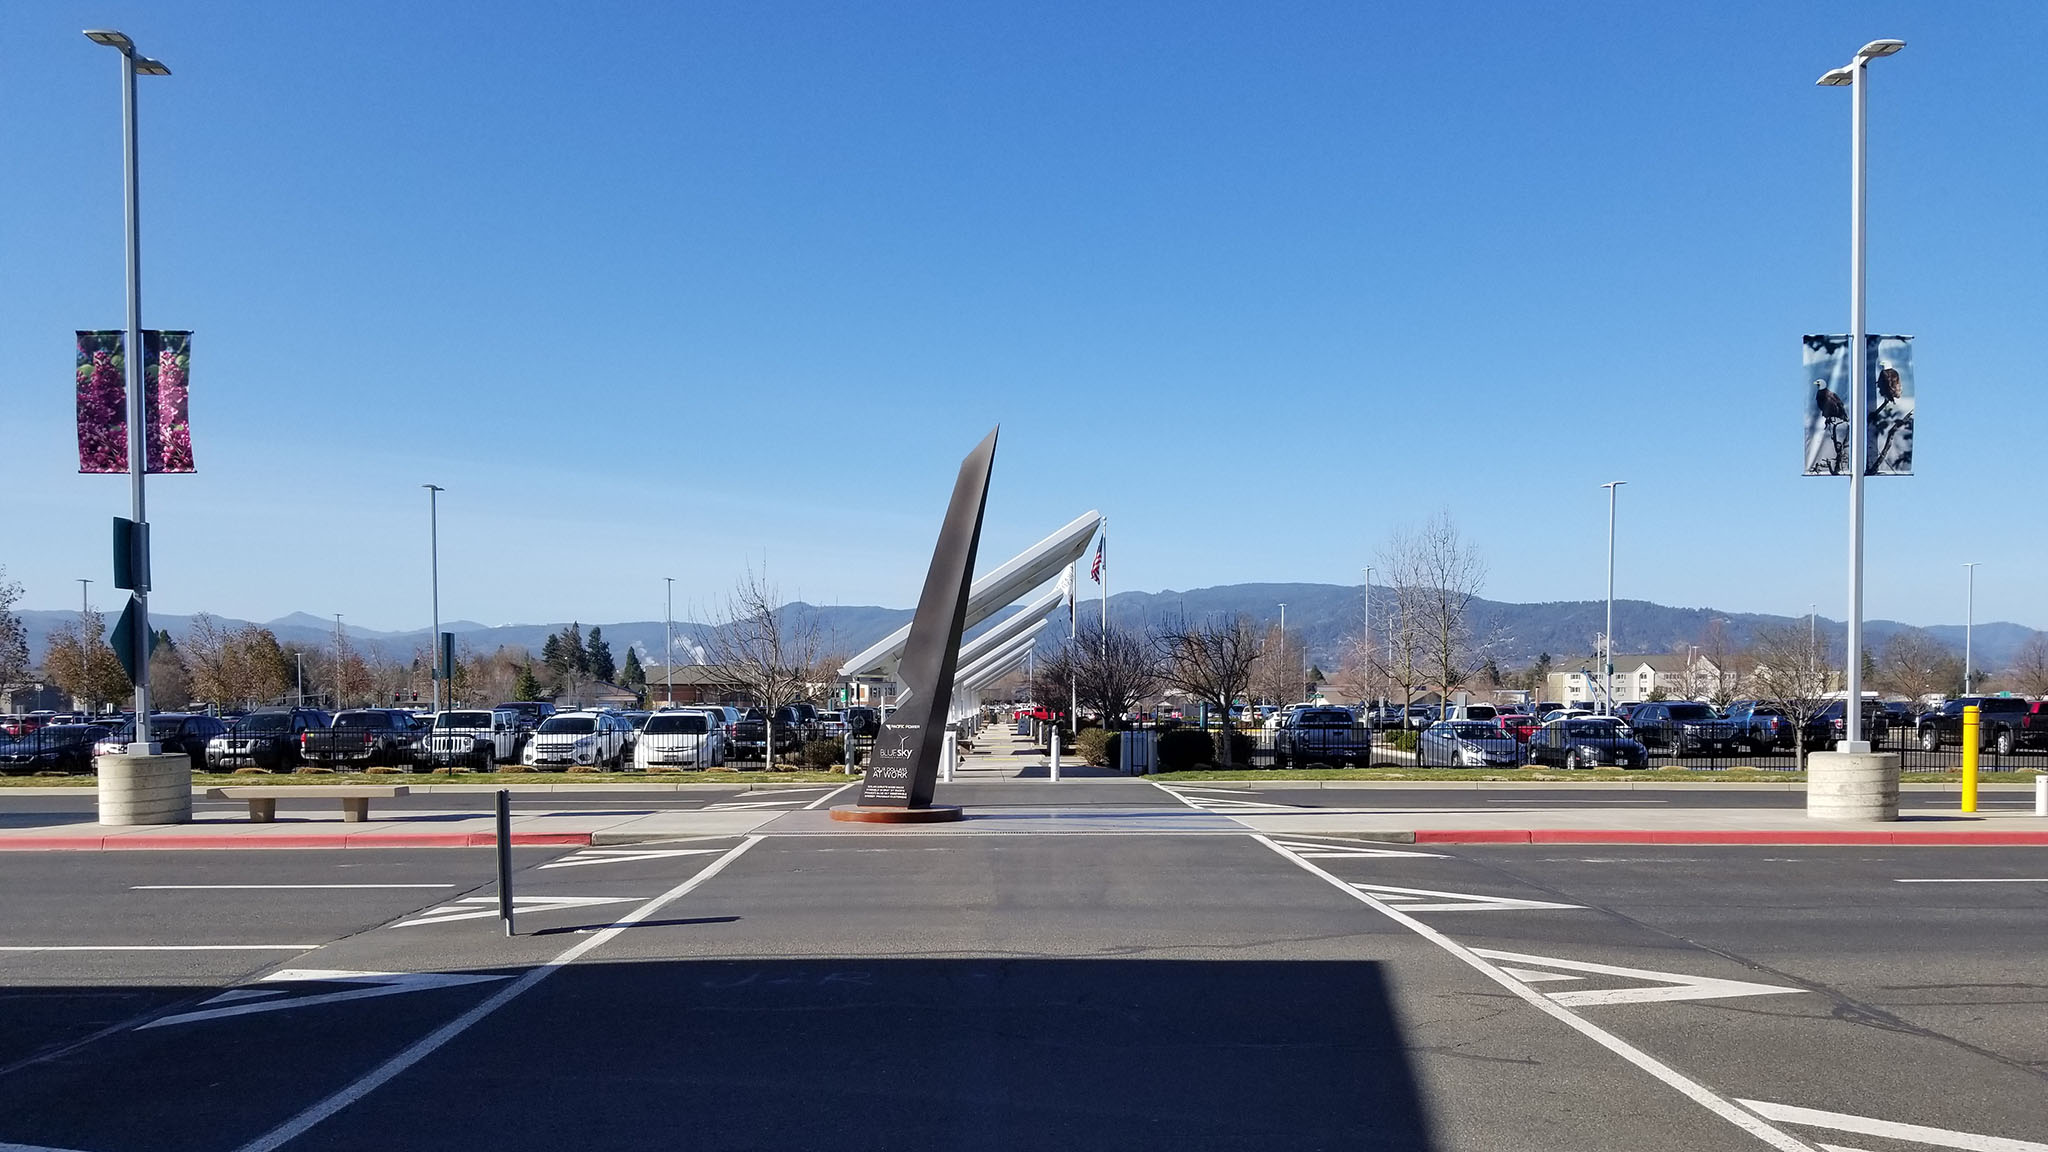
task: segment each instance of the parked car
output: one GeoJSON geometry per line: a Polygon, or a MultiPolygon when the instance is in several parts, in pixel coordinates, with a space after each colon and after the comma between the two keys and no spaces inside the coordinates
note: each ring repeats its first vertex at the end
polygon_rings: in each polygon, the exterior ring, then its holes
{"type": "Polygon", "coordinates": [[[1963,707],[1976,704],[1980,711],[1980,748],[1994,749],[2001,755],[2009,755],[2021,748],[2040,748],[2048,745],[2048,707],[2020,697],[1984,696],[1972,695],[1957,698],[1919,717],[1916,723],[1916,739],[1923,750],[1934,751],[1946,744],[1961,744],[1963,707]]]}
{"type": "Polygon", "coordinates": [[[410,712],[386,708],[347,709],[336,714],[331,725],[323,728],[309,728],[300,735],[299,755],[307,764],[324,767],[346,766],[355,767],[385,766],[410,770],[421,761],[421,734],[410,712]]]}
{"type": "Polygon", "coordinates": [[[524,755],[526,764],[537,767],[566,767],[574,766],[622,768],[627,760],[629,724],[612,713],[590,711],[554,714],[540,724],[527,744],[524,755]]]}
{"type": "Polygon", "coordinates": [[[1631,730],[1614,718],[1581,718],[1558,719],[1544,724],[1531,738],[1527,745],[1528,761],[1534,765],[1557,765],[1571,770],[1609,765],[1625,768],[1645,768],[1648,762],[1648,752],[1644,745],[1632,737],[1631,730]]]}
{"type": "Polygon", "coordinates": [[[1753,700],[1737,700],[1730,703],[1723,716],[1735,730],[1736,738],[1755,755],[1778,749],[1790,749],[1797,739],[1796,726],[1780,707],[1766,702],[1753,700]]]}
{"type": "Polygon", "coordinates": [[[1502,730],[1520,742],[1526,742],[1541,725],[1541,721],[1531,715],[1516,713],[1510,713],[1497,717],[1496,722],[1502,730]]]}
{"type": "Polygon", "coordinates": [[[662,711],[650,717],[641,732],[632,755],[634,765],[644,772],[671,767],[710,768],[722,766],[725,761],[725,739],[722,731],[707,713],[693,708],[662,711]]]}
{"type": "Polygon", "coordinates": [[[552,703],[541,701],[508,701],[493,706],[494,712],[507,712],[513,715],[519,753],[523,753],[525,745],[534,730],[557,710],[552,703]]]}
{"type": "Polygon", "coordinates": [[[42,772],[90,772],[93,768],[94,746],[110,735],[110,728],[104,725],[67,723],[46,725],[32,732],[0,745],[0,772],[15,774],[42,772]]]}
{"type": "Polygon", "coordinates": [[[258,711],[228,722],[225,730],[208,741],[205,755],[207,767],[217,771],[231,771],[241,767],[255,767],[273,771],[289,771],[301,763],[301,737],[308,731],[325,728],[332,721],[327,713],[319,709],[296,708],[272,711],[258,711]]]}
{"type": "Polygon", "coordinates": [[[880,732],[881,718],[879,713],[875,708],[862,706],[847,709],[845,715],[849,731],[857,737],[872,737],[880,732]]]}
{"type": "Polygon", "coordinates": [[[1636,711],[1628,724],[1639,742],[1647,748],[1666,748],[1678,755],[1726,752],[1735,747],[1738,740],[1737,727],[1718,715],[1710,704],[1686,701],[1645,702],[1636,711]]]}
{"type": "MultiPolygon", "coordinates": [[[[193,771],[203,771],[206,765],[206,748],[211,739],[225,731],[227,727],[217,718],[202,714],[152,713],[150,725],[151,742],[159,744],[163,753],[182,752],[188,756],[193,771]]],[[[95,747],[95,755],[125,753],[135,734],[135,724],[132,717],[95,747]]]]}
{"type": "Polygon", "coordinates": [[[451,709],[435,714],[426,744],[427,759],[435,767],[465,766],[487,771],[497,763],[510,762],[518,757],[523,739],[516,713],[505,711],[470,709],[451,709]]]}
{"type": "Polygon", "coordinates": [[[1522,747],[1512,733],[1492,721],[1476,720],[1438,721],[1419,735],[1417,744],[1418,766],[1460,767],[1515,766],[1521,761],[1522,747]]]}
{"type": "Polygon", "coordinates": [[[1611,711],[1611,715],[1619,719],[1625,724],[1630,723],[1633,715],[1646,702],[1640,701],[1634,702],[1624,702],[1616,704],[1611,711]]]}
{"type": "Polygon", "coordinates": [[[817,720],[817,737],[823,739],[842,740],[848,733],[849,729],[843,710],[820,711],[817,720]]]}
{"type": "MultiPolygon", "coordinates": [[[[1827,702],[1803,727],[1802,736],[1807,751],[1823,749],[1846,739],[1846,730],[1844,702],[1838,699],[1827,702]]],[[[1889,736],[1889,720],[1881,704],[1874,700],[1866,700],[1863,704],[1864,737],[1874,749],[1882,749],[1889,736]]]]}
{"type": "Polygon", "coordinates": [[[1336,764],[1351,762],[1364,767],[1370,760],[1370,731],[1346,708],[1315,707],[1301,710],[1274,732],[1273,744],[1276,767],[1285,767],[1291,762],[1336,764]]]}

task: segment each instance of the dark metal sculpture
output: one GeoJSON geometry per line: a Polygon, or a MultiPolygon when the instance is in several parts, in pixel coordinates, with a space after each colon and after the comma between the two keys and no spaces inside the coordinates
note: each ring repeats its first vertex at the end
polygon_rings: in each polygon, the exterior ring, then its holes
{"type": "Polygon", "coordinates": [[[992,430],[962,463],[900,663],[900,678],[912,697],[884,723],[864,778],[860,807],[929,808],[937,780],[969,592],[999,429],[992,430]]]}

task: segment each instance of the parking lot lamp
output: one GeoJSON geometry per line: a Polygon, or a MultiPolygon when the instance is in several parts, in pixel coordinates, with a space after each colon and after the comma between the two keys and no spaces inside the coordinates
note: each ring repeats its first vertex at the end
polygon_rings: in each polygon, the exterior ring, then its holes
{"type": "Polygon", "coordinates": [[[674,705],[673,686],[673,639],[672,602],[673,578],[664,578],[666,583],[665,618],[665,645],[664,662],[667,705],[674,705]]]}
{"type": "MultiPolygon", "coordinates": [[[[124,164],[124,198],[127,310],[123,361],[127,402],[128,448],[132,519],[138,533],[146,533],[145,477],[146,473],[140,291],[139,193],[135,79],[136,75],[167,76],[170,70],[158,60],[140,55],[128,35],[114,30],[87,30],[83,33],[93,42],[117,50],[121,55],[124,164]]],[[[147,616],[148,581],[144,576],[132,593],[135,732],[139,739],[127,746],[131,755],[158,755],[160,746],[148,742],[150,707],[149,655],[153,633],[147,616]]]]}
{"type": "Polygon", "coordinates": [[[1849,610],[1846,625],[1845,684],[1845,702],[1845,738],[1838,751],[1865,754],[1871,749],[1864,737],[1861,701],[1862,675],[1864,480],[1867,466],[1869,382],[1867,362],[1865,302],[1866,254],[1866,110],[1867,64],[1871,59],[1895,54],[1906,45],[1902,40],[1886,39],[1867,43],[1849,64],[1827,72],[1816,83],[1822,86],[1848,86],[1852,88],[1851,321],[1850,441],[1851,455],[1849,513],[1849,610]]]}
{"type": "Polygon", "coordinates": [[[1604,690],[1602,714],[1611,714],[1613,710],[1613,675],[1614,671],[1613,652],[1614,559],[1616,504],[1618,489],[1626,481],[1614,481],[1601,486],[1610,492],[1608,539],[1606,628],[1603,638],[1604,690]]]}
{"type": "Polygon", "coordinates": [[[432,484],[423,484],[430,495],[430,536],[432,603],[432,631],[430,636],[433,670],[432,698],[434,712],[438,714],[442,709],[441,684],[448,671],[442,667],[442,649],[438,610],[438,529],[437,496],[445,488],[432,484]]]}
{"type": "Polygon", "coordinates": [[[1974,568],[1981,562],[1968,562],[1964,564],[1968,575],[1968,588],[1966,602],[1966,616],[1964,686],[1965,695],[1974,692],[1972,650],[1974,611],[1974,568]]]}

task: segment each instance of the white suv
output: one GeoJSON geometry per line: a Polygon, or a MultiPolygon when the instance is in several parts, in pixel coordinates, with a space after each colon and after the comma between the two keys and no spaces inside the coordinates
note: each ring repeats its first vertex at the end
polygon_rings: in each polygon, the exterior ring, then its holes
{"type": "Polygon", "coordinates": [[[633,755],[634,766],[645,772],[677,767],[710,768],[722,766],[726,755],[725,737],[722,728],[722,713],[715,709],[691,709],[662,710],[649,718],[636,743],[633,755]]]}
{"type": "Polygon", "coordinates": [[[528,742],[523,756],[524,764],[535,767],[608,767],[616,770],[623,767],[633,729],[629,722],[610,712],[588,711],[556,714],[543,721],[528,742]]]}

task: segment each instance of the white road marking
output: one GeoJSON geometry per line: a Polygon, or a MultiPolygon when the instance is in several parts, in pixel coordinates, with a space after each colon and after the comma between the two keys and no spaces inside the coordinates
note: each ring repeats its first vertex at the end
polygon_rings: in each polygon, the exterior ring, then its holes
{"type": "MultiPolygon", "coordinates": [[[[1566,1025],[1682,1094],[1709,1111],[1782,1152],[1812,1152],[1812,1147],[1751,1112],[1745,1110],[1628,1042],[1552,1001],[1547,995],[1525,985],[1494,964],[1425,923],[1345,881],[1320,866],[1285,851],[1267,836],[1253,835],[1253,839],[1440,948],[1547,1015],[1566,1025]]],[[[241,1152],[270,1152],[266,1149],[245,1149],[241,1152]]]]}
{"type": "Polygon", "coordinates": [[[1963,883],[2048,883],[2048,878],[1917,878],[1915,879],[1894,879],[1897,883],[1920,884],[1963,883]]]}
{"type": "Polygon", "coordinates": [[[763,839],[758,836],[750,836],[694,876],[625,914],[616,923],[575,943],[547,963],[534,968],[458,1018],[440,1027],[349,1085],[312,1106],[272,1130],[240,1147],[236,1152],[272,1152],[393,1079],[483,1019],[558,971],[690,892],[725,869],[733,861],[763,839]]]}
{"type": "Polygon", "coordinates": [[[1526,983],[1581,980],[1585,977],[1553,972],[1546,972],[1530,969],[1503,966],[1501,970],[1526,983]]]}
{"type": "Polygon", "coordinates": [[[848,783],[837,788],[806,805],[803,810],[814,810],[822,806],[848,789],[853,787],[857,781],[849,781],[848,783]]]}
{"type": "Polygon", "coordinates": [[[585,849],[561,860],[539,866],[541,870],[568,867],[608,864],[717,853],[718,849],[585,849]]]}
{"type": "Polygon", "coordinates": [[[457,887],[452,883],[359,883],[355,884],[227,884],[205,885],[143,885],[131,886],[131,890],[310,890],[335,889],[443,889],[457,887]]]}
{"type": "Polygon", "coordinates": [[[51,1146],[42,1146],[0,1142],[0,1152],[75,1152],[75,1150],[64,1149],[51,1146]]]}
{"type": "Polygon", "coordinates": [[[1631,805],[1649,805],[1668,804],[1669,800],[1659,799],[1584,799],[1558,798],[1526,798],[1522,799],[1502,798],[1487,798],[1485,802],[1495,804],[1550,804],[1573,807],[1600,804],[1631,805]]]}
{"type": "Polygon", "coordinates": [[[2048,1152],[2048,1143],[1968,1133],[1925,1126],[1901,1123],[1795,1106],[1751,1100],[1736,1101],[1765,1118],[1785,1123],[1884,1138],[1967,1152],[2048,1152]]]}
{"type": "Polygon", "coordinates": [[[1182,785],[1165,786],[1169,791],[1182,792],[1190,791],[1201,792],[1216,792],[1257,795],[1260,790],[1200,786],[1181,784],[1182,785]]]}
{"type": "Polygon", "coordinates": [[[712,803],[706,806],[703,811],[732,811],[784,807],[801,803],[799,800],[790,800],[712,803]]]}
{"type": "MultiPolygon", "coordinates": [[[[497,895],[465,898],[427,911],[392,926],[398,928],[447,923],[465,920],[494,918],[499,915],[497,895]]],[[[574,908],[628,902],[639,898],[609,898],[562,896],[522,896],[514,894],[514,914],[564,910],[574,908]]]]}
{"type": "MultiPolygon", "coordinates": [[[[1187,795],[1171,787],[1163,785],[1155,785],[1192,807],[1205,811],[1216,812],[1241,811],[1297,811],[1302,806],[1270,802],[1241,800],[1226,796],[1187,795]]],[[[1202,791],[1232,791],[1236,790],[1205,789],[1202,791]]]]}
{"type": "Polygon", "coordinates": [[[0,946],[0,952],[20,953],[47,952],[159,952],[254,951],[305,951],[323,947],[318,943],[300,943],[296,944],[197,945],[30,945],[0,946]]]}
{"type": "Polygon", "coordinates": [[[1326,843],[1298,840],[1277,840],[1277,844],[1306,858],[1377,858],[1398,857],[1421,858],[1443,858],[1443,854],[1417,851],[1370,847],[1354,843],[1326,843]]]}
{"type": "Polygon", "coordinates": [[[1391,904],[1399,904],[1404,911],[1485,911],[1508,910],[1554,910],[1577,909],[1581,906],[1558,902],[1417,889],[1360,883],[1349,885],[1391,904]]]}
{"type": "Polygon", "coordinates": [[[1597,990],[1580,990],[1547,994],[1554,1002],[1568,1006],[1589,1006],[1799,993],[1804,989],[1617,966],[1479,948],[1474,948],[1475,954],[1491,959],[1510,961],[1566,971],[1607,975],[1654,982],[1651,986],[1597,990]]]}
{"type": "Polygon", "coordinates": [[[263,982],[314,982],[340,984],[348,987],[341,991],[294,994],[285,989],[238,988],[204,1001],[198,1010],[162,1018],[141,1026],[140,1031],[169,1025],[349,1001],[510,979],[509,975],[473,975],[438,973],[402,973],[312,969],[284,969],[263,978],[263,982]],[[228,1005],[209,1009],[205,1005],[228,1005]]]}

